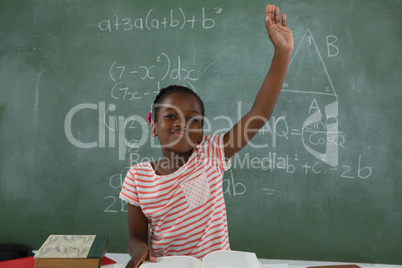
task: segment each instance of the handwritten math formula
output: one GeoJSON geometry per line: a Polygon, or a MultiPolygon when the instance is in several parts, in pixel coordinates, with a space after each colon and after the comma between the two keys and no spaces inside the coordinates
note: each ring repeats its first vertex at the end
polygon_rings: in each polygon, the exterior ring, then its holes
{"type": "Polygon", "coordinates": [[[130,76],[133,78],[137,78],[143,80],[154,80],[161,81],[170,78],[174,80],[185,81],[187,80],[192,81],[196,81],[199,79],[195,77],[194,70],[194,66],[190,66],[188,67],[183,64],[180,55],[171,59],[166,53],[162,53],[156,57],[155,62],[147,65],[141,64],[134,64],[130,66],[119,64],[116,61],[112,64],[109,70],[109,75],[112,81],[116,82],[130,76]]]}
{"type": "Polygon", "coordinates": [[[155,9],[149,9],[145,15],[141,15],[137,17],[121,17],[115,14],[113,17],[101,20],[98,24],[98,29],[102,32],[120,31],[125,32],[152,30],[160,30],[169,28],[183,30],[201,28],[199,29],[208,30],[212,28],[216,25],[216,18],[222,13],[223,9],[219,7],[209,8],[202,7],[198,12],[190,14],[185,12],[182,8],[172,9],[164,14],[160,15],[155,9]]]}
{"type": "Polygon", "coordinates": [[[169,55],[165,53],[160,53],[150,62],[146,64],[133,62],[131,63],[125,63],[115,62],[111,63],[108,73],[110,80],[114,83],[110,90],[110,94],[113,100],[128,101],[128,102],[138,100],[145,96],[152,94],[156,95],[159,91],[161,82],[167,81],[181,84],[185,84],[195,91],[197,91],[195,84],[199,79],[200,75],[213,65],[217,59],[207,66],[200,72],[196,65],[185,60],[184,61],[180,55],[169,55]],[[155,90],[142,92],[138,87],[143,81],[152,82],[155,90]]]}

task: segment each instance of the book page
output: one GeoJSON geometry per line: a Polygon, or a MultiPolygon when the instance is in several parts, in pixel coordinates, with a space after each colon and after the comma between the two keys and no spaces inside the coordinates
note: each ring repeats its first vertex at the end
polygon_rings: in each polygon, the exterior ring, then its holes
{"type": "Polygon", "coordinates": [[[226,251],[216,251],[208,254],[203,260],[203,268],[260,268],[260,265],[256,256],[255,253],[252,253],[236,251],[224,250],[226,251]]]}
{"type": "Polygon", "coordinates": [[[201,261],[193,257],[187,256],[167,256],[165,257],[161,257],[157,258],[157,262],[155,263],[147,261],[143,263],[140,267],[141,268],[201,268],[201,261]]]}

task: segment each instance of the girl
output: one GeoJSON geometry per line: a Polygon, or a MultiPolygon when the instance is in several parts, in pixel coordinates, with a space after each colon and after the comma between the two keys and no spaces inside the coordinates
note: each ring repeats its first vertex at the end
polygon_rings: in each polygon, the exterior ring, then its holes
{"type": "Polygon", "coordinates": [[[226,217],[226,211],[222,188],[222,179],[224,171],[230,167],[230,158],[244,147],[264,124],[268,121],[272,113],[286,74],[294,46],[292,34],[286,24],[286,15],[282,14],[282,23],[279,16],[279,8],[269,4],[266,9],[265,22],[269,37],[275,50],[270,69],[257,95],[251,110],[231,129],[227,133],[219,135],[203,136],[204,105],[198,95],[189,89],[181,86],[171,86],[161,90],[152,107],[151,135],[159,139],[163,157],[159,161],[141,163],[132,167],[127,174],[119,197],[128,202],[129,253],[132,258],[126,267],[137,268],[145,260],[156,262],[156,256],[175,255],[190,255],[201,258],[213,250],[230,250],[229,244],[226,217]],[[148,227],[150,234],[150,247],[148,243],[148,227]]]}

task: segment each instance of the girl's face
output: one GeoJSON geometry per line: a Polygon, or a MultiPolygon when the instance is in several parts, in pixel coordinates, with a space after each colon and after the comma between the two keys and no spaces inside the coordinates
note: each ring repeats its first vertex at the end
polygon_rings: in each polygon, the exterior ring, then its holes
{"type": "Polygon", "coordinates": [[[153,137],[158,136],[162,149],[163,153],[173,152],[177,154],[184,154],[192,151],[196,144],[201,142],[203,137],[202,124],[203,117],[201,105],[197,98],[190,94],[182,92],[174,92],[163,99],[162,103],[158,105],[160,107],[157,114],[156,122],[151,124],[151,133],[153,137]]]}

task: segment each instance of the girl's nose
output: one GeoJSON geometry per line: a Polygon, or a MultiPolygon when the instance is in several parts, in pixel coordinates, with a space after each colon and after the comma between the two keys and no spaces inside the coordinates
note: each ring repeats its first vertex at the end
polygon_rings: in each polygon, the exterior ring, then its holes
{"type": "Polygon", "coordinates": [[[176,123],[175,121],[175,125],[176,127],[185,128],[186,126],[186,121],[182,118],[177,118],[176,123]]]}

